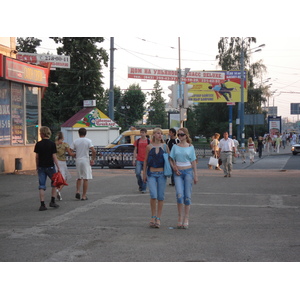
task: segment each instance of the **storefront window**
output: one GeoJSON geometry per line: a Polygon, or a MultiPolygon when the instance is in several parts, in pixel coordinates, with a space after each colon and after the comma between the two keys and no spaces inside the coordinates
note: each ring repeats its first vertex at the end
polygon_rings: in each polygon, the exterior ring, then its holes
{"type": "Polygon", "coordinates": [[[24,144],[24,100],[23,85],[21,84],[16,83],[12,82],[11,85],[11,100],[12,122],[12,144],[15,145],[20,144],[24,144]]]}
{"type": "Polygon", "coordinates": [[[38,88],[36,87],[32,87],[26,86],[26,116],[27,138],[27,144],[33,144],[37,142],[38,138],[38,88]]]}
{"type": "Polygon", "coordinates": [[[11,137],[10,133],[11,127],[10,105],[10,91],[9,82],[5,81],[0,81],[0,145],[10,145],[10,141],[11,137]]]}

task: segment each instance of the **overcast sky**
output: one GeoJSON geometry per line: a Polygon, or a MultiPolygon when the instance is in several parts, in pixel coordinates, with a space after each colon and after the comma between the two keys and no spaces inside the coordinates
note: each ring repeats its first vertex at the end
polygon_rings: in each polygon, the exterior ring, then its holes
{"type": "MultiPolygon", "coordinates": [[[[261,51],[251,55],[251,63],[261,60],[267,66],[267,73],[263,76],[262,80],[271,79],[267,82],[271,84],[271,91],[275,92],[273,96],[269,98],[269,107],[274,105],[278,107],[278,115],[284,117],[289,117],[289,120],[298,120],[298,115],[290,115],[290,103],[300,103],[300,37],[264,37],[256,36],[257,42],[252,48],[265,44],[261,51]]],[[[168,69],[172,70],[178,68],[179,64],[179,50],[178,37],[146,36],[134,36],[114,36],[115,57],[114,64],[114,84],[125,90],[131,84],[138,83],[145,92],[153,88],[155,81],[149,80],[147,81],[143,80],[127,79],[128,67],[154,68],[161,69],[168,69]]],[[[218,53],[218,42],[220,37],[214,35],[198,39],[187,34],[187,35],[180,37],[180,43],[181,69],[188,68],[195,71],[198,70],[220,70],[215,58],[218,53]]],[[[43,41],[41,47],[37,52],[50,52],[55,53],[56,44],[46,37],[39,37],[43,41]]],[[[105,88],[109,88],[110,67],[104,69],[104,77],[105,88]]],[[[173,83],[166,81],[160,81],[165,93],[164,98],[168,100],[169,91],[167,87],[173,83]]],[[[99,44],[109,52],[110,46],[110,37],[105,37],[105,43],[99,44]]]]}

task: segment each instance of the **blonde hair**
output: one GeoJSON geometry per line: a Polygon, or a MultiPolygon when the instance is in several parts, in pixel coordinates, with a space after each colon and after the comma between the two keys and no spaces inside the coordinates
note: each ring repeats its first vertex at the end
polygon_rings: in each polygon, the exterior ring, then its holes
{"type": "Polygon", "coordinates": [[[219,138],[220,136],[220,134],[219,133],[215,133],[214,136],[214,138],[219,138]]]}
{"type": "Polygon", "coordinates": [[[179,128],[177,132],[177,135],[179,131],[184,131],[182,132],[186,134],[186,139],[187,143],[192,144],[192,141],[190,137],[188,129],[184,127],[180,128],[179,128]]]}
{"type": "Polygon", "coordinates": [[[251,137],[249,137],[248,141],[248,145],[250,143],[253,143],[253,141],[251,137]]]}
{"type": "MultiPolygon", "coordinates": [[[[163,133],[163,132],[161,128],[155,128],[154,130],[153,128],[152,142],[155,142],[155,133],[160,132],[161,132],[162,135],[163,133]]],[[[164,143],[163,138],[162,138],[160,142],[163,143],[164,143]]]]}
{"type": "Polygon", "coordinates": [[[50,128],[46,127],[47,126],[42,126],[40,129],[40,134],[47,138],[50,138],[51,136],[51,132],[50,128]]]}

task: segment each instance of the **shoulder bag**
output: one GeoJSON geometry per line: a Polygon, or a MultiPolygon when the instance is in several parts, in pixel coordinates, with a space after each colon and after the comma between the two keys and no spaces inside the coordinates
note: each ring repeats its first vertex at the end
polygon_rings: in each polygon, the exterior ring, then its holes
{"type": "Polygon", "coordinates": [[[169,160],[169,155],[166,151],[166,145],[164,145],[164,151],[163,155],[164,159],[164,176],[169,177],[172,175],[172,170],[169,160]]]}

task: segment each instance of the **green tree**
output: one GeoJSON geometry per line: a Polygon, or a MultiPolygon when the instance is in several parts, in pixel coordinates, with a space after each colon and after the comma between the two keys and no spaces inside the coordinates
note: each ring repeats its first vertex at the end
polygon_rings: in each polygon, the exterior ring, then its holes
{"type": "Polygon", "coordinates": [[[150,94],[151,98],[148,106],[147,109],[149,112],[148,117],[147,124],[160,125],[162,129],[163,128],[167,128],[167,116],[165,108],[165,100],[162,95],[164,93],[159,81],[156,81],[154,85],[153,90],[150,94]]]}
{"type": "Polygon", "coordinates": [[[252,37],[247,38],[243,39],[238,37],[234,37],[230,38],[221,38],[218,45],[219,47],[219,55],[215,58],[219,59],[219,64],[222,68],[224,70],[236,69],[241,70],[241,52],[244,51],[244,65],[248,72],[248,78],[247,82],[248,92],[248,102],[245,103],[245,113],[261,113],[261,104],[267,100],[264,96],[265,92],[265,88],[261,86],[256,87],[254,82],[256,78],[261,79],[263,75],[266,71],[266,67],[261,60],[252,64],[250,63],[251,49],[251,43],[256,43],[256,38],[252,37]]]}
{"type": "Polygon", "coordinates": [[[49,121],[57,124],[61,124],[71,117],[81,109],[83,105],[83,100],[97,100],[100,106],[104,105],[103,102],[104,91],[102,79],[102,69],[103,65],[107,66],[108,58],[107,51],[97,45],[105,40],[100,37],[54,37],[52,38],[56,43],[60,43],[63,45],[57,48],[57,54],[70,56],[71,64],[71,69],[56,69],[54,76],[51,73],[51,80],[55,80],[54,82],[57,88],[55,92],[51,91],[47,91],[42,103],[42,122],[50,126],[49,121]],[[57,103],[59,114],[57,114],[57,110],[53,110],[53,102],[57,103]]]}
{"type": "Polygon", "coordinates": [[[25,37],[27,38],[18,37],[17,40],[17,46],[16,48],[18,52],[33,53],[37,53],[36,47],[40,46],[42,40],[32,37],[25,37]]]}
{"type": "Polygon", "coordinates": [[[123,93],[119,108],[117,109],[118,113],[122,114],[122,119],[124,120],[125,124],[125,130],[127,130],[129,126],[133,125],[137,122],[141,120],[142,120],[144,111],[144,105],[146,100],[146,96],[145,93],[143,93],[139,84],[133,84],[128,87],[128,89],[123,93]]]}
{"type": "MultiPolygon", "coordinates": [[[[261,112],[261,104],[267,99],[264,97],[265,91],[260,86],[256,87],[254,83],[254,78],[261,78],[262,74],[266,71],[266,68],[261,61],[251,64],[250,63],[251,44],[256,42],[256,38],[252,37],[243,39],[238,37],[222,37],[218,44],[218,54],[216,57],[222,70],[241,70],[241,52],[244,48],[244,61],[245,69],[248,69],[248,96],[248,102],[245,103],[245,113],[253,114],[261,112]]],[[[224,103],[212,103],[202,104],[202,103],[194,108],[196,117],[199,120],[197,126],[199,133],[209,136],[216,132],[222,133],[223,131],[228,130],[228,106],[224,103]]],[[[238,105],[233,106],[233,120],[236,120],[238,116],[238,105]]],[[[233,127],[233,134],[235,135],[236,126],[233,127]]],[[[232,124],[235,125],[235,121],[232,124]]]]}
{"type": "Polygon", "coordinates": [[[209,139],[215,132],[221,133],[228,130],[228,112],[222,109],[221,110],[219,105],[223,103],[201,103],[191,108],[188,109],[188,119],[186,125],[189,129],[191,136],[200,134],[205,136],[209,139]]]}

